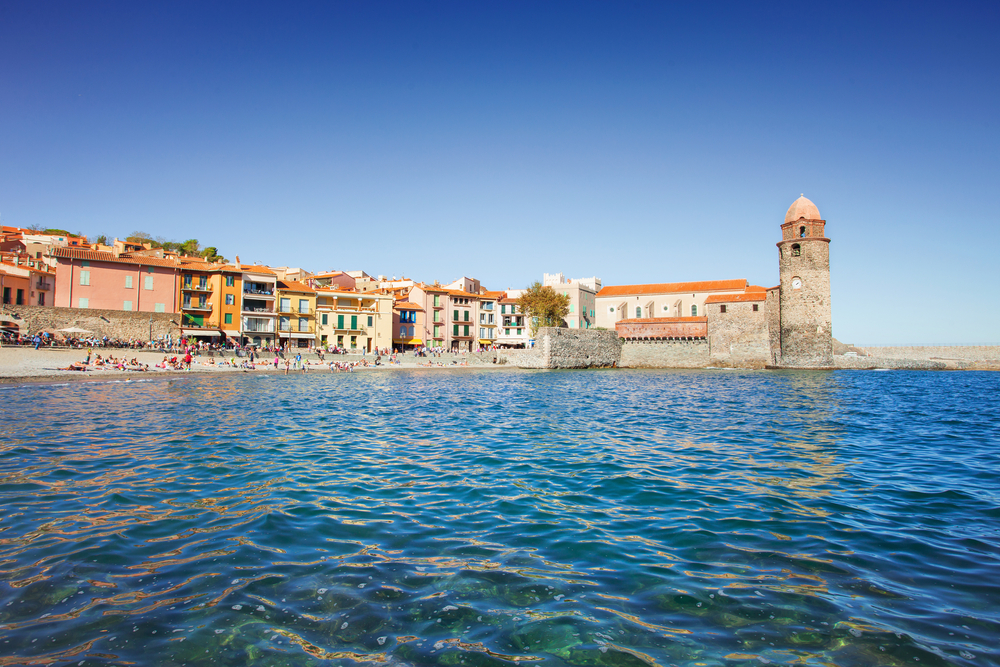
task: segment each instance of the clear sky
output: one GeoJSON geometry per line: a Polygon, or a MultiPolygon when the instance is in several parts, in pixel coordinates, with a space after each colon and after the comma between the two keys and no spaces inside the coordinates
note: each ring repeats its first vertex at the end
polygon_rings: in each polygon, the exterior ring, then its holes
{"type": "Polygon", "coordinates": [[[855,344],[1000,342],[1000,215],[1000,3],[874,3],[462,2],[7,2],[0,4],[0,220],[7,225],[40,225],[119,237],[139,229],[174,240],[196,238],[232,259],[322,270],[338,268],[445,283],[466,274],[492,289],[521,288],[548,272],[601,277],[604,285],[737,278],[768,286],[778,283],[776,244],[786,209],[801,192],[817,203],[831,239],[834,335],[855,344]]]}

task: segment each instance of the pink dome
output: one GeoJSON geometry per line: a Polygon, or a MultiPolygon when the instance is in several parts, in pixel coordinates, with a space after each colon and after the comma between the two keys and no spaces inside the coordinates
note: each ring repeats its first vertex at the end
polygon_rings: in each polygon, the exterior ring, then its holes
{"type": "Polygon", "coordinates": [[[802,195],[794,201],[787,211],[785,218],[786,223],[795,221],[801,218],[809,220],[820,220],[822,219],[818,210],[814,203],[802,195]]]}

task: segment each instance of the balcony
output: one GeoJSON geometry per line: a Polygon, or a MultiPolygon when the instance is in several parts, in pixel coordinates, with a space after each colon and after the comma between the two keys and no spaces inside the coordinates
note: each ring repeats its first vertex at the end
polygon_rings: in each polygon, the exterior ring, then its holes
{"type": "Polygon", "coordinates": [[[273,334],[275,330],[274,323],[273,321],[262,321],[251,319],[244,319],[242,329],[243,333],[262,333],[273,334]]]}
{"type": "Polygon", "coordinates": [[[276,314],[274,310],[263,307],[255,307],[243,306],[240,313],[247,314],[274,317],[276,314]]]}
{"type": "Polygon", "coordinates": [[[187,302],[183,304],[181,309],[184,310],[210,312],[213,307],[213,303],[206,303],[204,304],[187,302]]]}
{"type": "Polygon", "coordinates": [[[308,308],[304,309],[300,309],[292,306],[287,306],[279,305],[276,311],[282,314],[293,314],[308,315],[314,312],[308,308]]]}
{"type": "Polygon", "coordinates": [[[208,292],[212,291],[211,287],[207,285],[202,286],[201,284],[185,283],[181,286],[183,291],[208,292]]]}
{"type": "Polygon", "coordinates": [[[47,290],[51,291],[53,288],[53,284],[48,282],[42,281],[41,280],[36,283],[36,289],[41,290],[47,290]]]}
{"type": "Polygon", "coordinates": [[[261,288],[244,287],[243,294],[267,299],[274,299],[274,289],[269,290],[261,288]]]}
{"type": "Polygon", "coordinates": [[[286,333],[314,333],[315,329],[312,321],[303,326],[293,322],[280,322],[278,328],[279,332],[286,333]]]}

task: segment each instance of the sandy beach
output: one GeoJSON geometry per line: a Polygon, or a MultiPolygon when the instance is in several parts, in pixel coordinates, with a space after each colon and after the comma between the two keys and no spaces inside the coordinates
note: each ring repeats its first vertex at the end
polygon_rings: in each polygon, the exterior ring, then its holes
{"type": "MultiPolygon", "coordinates": [[[[84,362],[88,352],[84,349],[42,349],[36,350],[31,347],[2,347],[0,351],[0,382],[8,383],[72,379],[85,380],[130,377],[147,377],[188,375],[192,373],[234,373],[274,371],[273,356],[258,360],[256,371],[218,364],[222,359],[218,352],[214,358],[206,356],[195,356],[190,370],[166,370],[155,368],[155,364],[160,363],[165,355],[161,352],[94,348],[94,353],[137,360],[149,366],[149,371],[107,369],[91,366],[85,371],[64,370],[73,362],[84,362]]],[[[466,366],[451,362],[463,360],[460,356],[446,355],[445,359],[434,359],[435,366],[427,366],[428,359],[403,356],[399,364],[384,363],[379,366],[357,366],[354,372],[366,372],[398,369],[489,368],[495,367],[480,365],[466,366]]],[[[326,355],[323,363],[314,355],[307,355],[307,372],[330,373],[329,362],[334,361],[343,363],[357,361],[359,356],[326,355]]],[[[284,373],[283,359],[277,372],[284,373]]],[[[225,358],[231,359],[233,355],[229,353],[225,358]]],[[[300,370],[289,372],[301,374],[300,370]]],[[[181,358],[181,354],[170,354],[181,358]]],[[[287,355],[290,361],[293,355],[287,355]]]]}

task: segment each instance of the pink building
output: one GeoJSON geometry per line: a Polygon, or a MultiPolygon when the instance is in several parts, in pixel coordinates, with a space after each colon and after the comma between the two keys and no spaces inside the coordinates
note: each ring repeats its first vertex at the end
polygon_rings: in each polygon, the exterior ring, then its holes
{"type": "Polygon", "coordinates": [[[51,254],[56,260],[56,306],[66,307],[149,312],[176,312],[179,268],[176,260],[163,258],[121,254],[71,248],[54,248],[51,254]]]}

